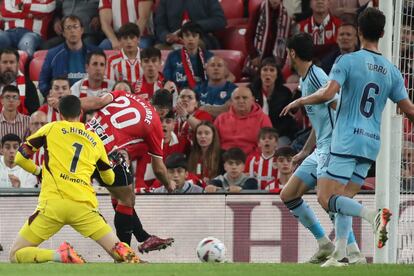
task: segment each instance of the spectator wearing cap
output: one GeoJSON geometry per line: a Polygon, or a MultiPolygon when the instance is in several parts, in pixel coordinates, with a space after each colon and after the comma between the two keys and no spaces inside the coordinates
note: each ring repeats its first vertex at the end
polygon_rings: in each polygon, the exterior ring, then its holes
{"type": "MultiPolygon", "coordinates": [[[[192,182],[187,180],[188,174],[187,165],[187,161],[185,155],[181,153],[174,153],[166,158],[165,163],[168,173],[169,178],[176,182],[176,188],[173,193],[177,193],[181,194],[186,193],[203,193],[203,188],[197,185],[192,184],[192,182]]],[[[163,186],[154,190],[155,193],[166,193],[168,192],[163,186]]]]}
{"type": "Polygon", "coordinates": [[[185,87],[189,87],[193,90],[197,84],[207,80],[207,76],[205,68],[207,62],[213,55],[213,53],[200,47],[200,40],[201,30],[199,26],[192,22],[187,22],[181,29],[180,34],[183,44],[182,48],[170,52],[165,63],[163,72],[166,79],[174,82],[177,86],[179,90],[185,87]]]}

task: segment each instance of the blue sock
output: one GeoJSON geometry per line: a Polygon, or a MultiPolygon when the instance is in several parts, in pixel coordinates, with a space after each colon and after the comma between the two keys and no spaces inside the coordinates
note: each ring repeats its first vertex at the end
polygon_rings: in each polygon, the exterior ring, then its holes
{"type": "MultiPolygon", "coordinates": [[[[356,239],[353,231],[352,224],[352,218],[351,221],[351,226],[349,234],[347,243],[348,245],[354,243],[356,243],[356,239]]],[[[328,214],[331,220],[335,227],[335,218],[337,214],[337,213],[328,212],[328,214]]]]}
{"type": "Polygon", "coordinates": [[[351,227],[351,232],[350,230],[347,243],[349,246],[349,244],[356,243],[356,239],[353,231],[351,227]]]}
{"type": "Polygon", "coordinates": [[[329,211],[335,212],[341,214],[348,216],[356,217],[360,217],[361,211],[363,207],[360,203],[353,199],[343,196],[333,195],[329,200],[328,207],[329,211]]]}
{"type": "Polygon", "coordinates": [[[335,230],[336,240],[341,239],[347,239],[349,236],[350,231],[352,227],[352,217],[343,215],[338,213],[335,218],[335,230]]]}
{"type": "Polygon", "coordinates": [[[308,205],[302,198],[298,198],[284,203],[287,207],[301,223],[304,227],[309,229],[317,240],[325,236],[325,231],[316,217],[312,209],[308,205]]]}

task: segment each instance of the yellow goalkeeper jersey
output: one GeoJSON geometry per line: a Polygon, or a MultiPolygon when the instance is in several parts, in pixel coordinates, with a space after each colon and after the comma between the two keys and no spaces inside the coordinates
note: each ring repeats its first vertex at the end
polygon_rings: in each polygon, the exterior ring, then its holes
{"type": "Polygon", "coordinates": [[[98,204],[95,192],[91,184],[91,177],[96,167],[102,175],[103,171],[112,185],[114,174],[112,170],[103,144],[99,137],[94,133],[85,129],[84,124],[79,122],[57,121],[48,124],[44,126],[35,133],[27,138],[26,144],[30,150],[35,151],[43,146],[44,148],[44,159],[42,167],[42,182],[41,191],[39,197],[39,202],[51,199],[69,199],[81,202],[89,202],[96,208],[98,204]]]}

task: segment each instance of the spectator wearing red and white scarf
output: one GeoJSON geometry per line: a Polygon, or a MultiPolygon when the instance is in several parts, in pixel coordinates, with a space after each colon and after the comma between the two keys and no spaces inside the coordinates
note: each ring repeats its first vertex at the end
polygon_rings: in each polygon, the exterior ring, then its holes
{"type": "Polygon", "coordinates": [[[87,77],[80,80],[74,84],[71,88],[71,94],[81,98],[89,96],[102,96],[110,92],[115,82],[108,80],[106,80],[105,77],[106,57],[103,51],[96,51],[88,53],[86,60],[86,71],[88,75],[87,77]]]}
{"type": "Polygon", "coordinates": [[[174,82],[180,90],[181,88],[188,87],[194,89],[197,84],[207,80],[207,77],[205,68],[207,61],[214,55],[209,51],[205,50],[200,47],[200,38],[202,31],[198,25],[192,22],[185,23],[179,32],[183,42],[183,48],[170,52],[165,63],[163,72],[166,79],[174,82]]]}
{"type": "Polygon", "coordinates": [[[1,12],[5,31],[0,33],[0,48],[13,47],[27,52],[30,57],[39,46],[41,42],[47,38],[47,33],[56,5],[55,0],[27,0],[23,1],[19,0],[2,0],[1,12]]]}
{"type": "Polygon", "coordinates": [[[248,64],[249,68],[257,70],[262,59],[273,56],[277,61],[278,65],[282,67],[285,63],[286,59],[286,41],[293,31],[293,22],[289,16],[287,11],[283,5],[281,0],[266,0],[256,7],[256,8],[249,17],[248,26],[246,34],[246,48],[248,51],[248,64]]]}

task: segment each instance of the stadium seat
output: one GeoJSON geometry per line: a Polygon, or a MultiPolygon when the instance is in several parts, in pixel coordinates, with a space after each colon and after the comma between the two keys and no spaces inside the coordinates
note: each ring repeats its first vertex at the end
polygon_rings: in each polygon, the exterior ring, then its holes
{"type": "Polygon", "coordinates": [[[235,78],[235,82],[239,81],[241,79],[242,75],[242,70],[244,63],[245,59],[245,55],[241,51],[233,50],[212,50],[213,54],[222,57],[226,62],[229,70],[234,74],[235,78]]]}
{"type": "Polygon", "coordinates": [[[47,50],[39,50],[35,52],[33,56],[33,58],[41,57],[45,58],[47,53],[47,50]]]}
{"type": "Polygon", "coordinates": [[[19,54],[19,68],[20,72],[25,73],[25,68],[28,58],[28,54],[24,51],[19,50],[18,52],[19,54]]]}
{"type": "Polygon", "coordinates": [[[30,61],[29,70],[30,79],[35,82],[38,82],[39,80],[40,73],[45,59],[46,58],[47,50],[44,50],[40,51],[36,51],[31,62],[30,61]]]}
{"type": "Polygon", "coordinates": [[[263,1],[264,0],[249,0],[248,5],[248,15],[251,16],[252,14],[256,9],[263,1]]]}
{"type": "Polygon", "coordinates": [[[220,42],[222,50],[223,49],[232,50],[236,50],[240,51],[245,55],[247,55],[246,43],[246,39],[245,35],[246,33],[246,29],[245,27],[237,26],[231,26],[233,27],[228,27],[222,31],[221,31],[217,33],[216,34],[220,42]]]}
{"type": "Polygon", "coordinates": [[[219,0],[220,3],[223,9],[225,17],[228,19],[239,18],[243,18],[244,12],[244,5],[243,0],[219,0]]]}

